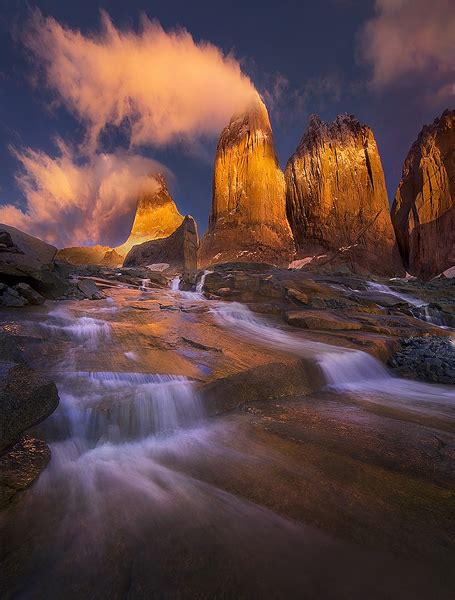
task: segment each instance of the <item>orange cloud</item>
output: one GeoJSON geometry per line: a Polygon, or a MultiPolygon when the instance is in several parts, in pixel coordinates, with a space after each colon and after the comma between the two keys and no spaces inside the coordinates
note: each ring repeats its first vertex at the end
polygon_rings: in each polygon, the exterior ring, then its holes
{"type": "Polygon", "coordinates": [[[55,159],[42,152],[28,148],[23,151],[13,151],[23,167],[16,179],[28,202],[24,211],[10,204],[0,208],[0,222],[8,223],[58,246],[101,244],[115,245],[126,240],[132,222],[139,190],[146,186],[153,188],[158,185],[151,175],[168,172],[160,163],[143,157],[122,152],[111,154],[95,154],[81,163],[67,145],[59,141],[59,154],[55,159]]]}
{"type": "Polygon", "coordinates": [[[429,4],[428,0],[376,0],[376,15],[364,25],[360,35],[360,49],[362,58],[372,66],[372,87],[380,88],[399,82],[404,77],[425,77],[428,85],[428,81],[434,81],[433,93],[441,92],[449,97],[454,95],[455,55],[455,13],[453,0],[432,0],[429,4]]]}
{"type": "Polygon", "coordinates": [[[42,67],[48,86],[56,92],[61,100],[87,127],[87,145],[94,149],[100,133],[106,125],[122,126],[129,129],[131,145],[162,145],[183,139],[192,139],[218,133],[234,113],[249,103],[256,92],[252,83],[241,71],[239,64],[233,57],[224,55],[218,48],[207,42],[196,43],[186,29],[165,32],[158,22],[143,17],[139,31],[121,31],[114,26],[107,13],[101,13],[101,31],[90,36],[63,26],[52,18],[45,18],[35,10],[23,42],[32,52],[42,67]]]}

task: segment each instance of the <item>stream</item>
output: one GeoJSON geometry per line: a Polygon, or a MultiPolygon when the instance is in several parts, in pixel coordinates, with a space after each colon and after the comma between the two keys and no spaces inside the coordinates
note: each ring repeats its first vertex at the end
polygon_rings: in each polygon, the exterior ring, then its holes
{"type": "Polygon", "coordinates": [[[179,292],[175,281],[169,290],[149,290],[145,279],[140,290],[115,290],[107,300],[59,303],[35,310],[20,326],[22,334],[41,341],[30,352],[29,361],[57,383],[61,400],[58,409],[39,429],[51,448],[52,460],[34,486],[0,517],[1,537],[1,598],[304,598],[409,598],[444,597],[451,586],[430,559],[388,551],[383,545],[360,544],[343,534],[342,517],[336,527],[318,526],[318,519],[287,511],[280,497],[299,480],[302,491],[311,479],[309,469],[265,442],[267,432],[250,435],[251,415],[245,411],[208,419],[198,390],[203,379],[220,368],[208,351],[181,347],[177,337],[186,327],[209,332],[215,341],[228,336],[233,346],[213,355],[229,369],[229,354],[236,345],[245,353],[250,344],[278,355],[304,357],[323,373],[325,385],[318,393],[325,399],[346,402],[347,410],[359,418],[358,400],[373,407],[392,407],[407,414],[439,419],[455,427],[455,390],[451,387],[420,383],[393,377],[378,360],[363,352],[306,339],[304,334],[255,315],[244,305],[205,300],[199,292],[179,292]],[[273,490],[275,476],[284,487],[273,490]],[[151,324],[155,314],[161,320],[151,324]]]}

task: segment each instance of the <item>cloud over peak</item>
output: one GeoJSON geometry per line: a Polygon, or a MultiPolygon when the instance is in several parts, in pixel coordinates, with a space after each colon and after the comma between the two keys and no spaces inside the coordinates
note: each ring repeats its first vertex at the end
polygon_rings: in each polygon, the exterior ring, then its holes
{"type": "Polygon", "coordinates": [[[145,187],[158,187],[153,175],[166,172],[165,167],[156,161],[124,152],[110,154],[98,153],[80,162],[71,148],[58,140],[59,154],[54,158],[43,152],[27,148],[21,151],[12,150],[22,165],[16,180],[26,199],[27,205],[24,211],[12,204],[0,207],[0,221],[13,225],[60,247],[75,245],[87,245],[100,243],[108,245],[117,245],[126,239],[132,222],[138,194],[145,187]]]}
{"type": "Polygon", "coordinates": [[[256,92],[252,83],[241,71],[239,64],[233,57],[224,55],[216,46],[206,42],[196,42],[185,29],[165,32],[159,23],[143,16],[139,31],[117,29],[106,12],[101,12],[101,30],[97,33],[89,35],[62,25],[51,17],[45,17],[38,11],[34,11],[23,41],[42,68],[47,85],[55,92],[60,100],[87,127],[87,144],[94,148],[104,127],[110,125],[128,128],[131,146],[152,145],[158,146],[185,139],[198,138],[219,133],[233,113],[243,108],[256,92]]]}

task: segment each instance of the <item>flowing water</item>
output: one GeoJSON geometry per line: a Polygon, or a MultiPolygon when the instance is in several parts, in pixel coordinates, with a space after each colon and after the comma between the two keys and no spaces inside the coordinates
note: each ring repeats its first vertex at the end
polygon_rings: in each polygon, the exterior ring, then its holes
{"type": "MultiPolygon", "coordinates": [[[[25,333],[46,338],[45,351],[35,356],[34,365],[43,367],[59,387],[60,407],[40,428],[51,448],[52,460],[37,482],[2,518],[2,572],[8,573],[0,587],[1,598],[53,598],[238,597],[387,598],[391,589],[402,589],[404,597],[413,597],[423,586],[420,576],[411,577],[406,565],[332,537],[309,524],[288,519],[248,499],[248,479],[239,486],[231,482],[245,469],[252,481],[261,470],[293,470],[269,450],[242,436],[234,418],[206,419],[196,380],[188,375],[144,369],[145,339],[120,333],[120,326],[140,330],[142,315],[130,302],[144,300],[129,290],[118,302],[111,299],[94,304],[89,302],[59,304],[45,315],[38,313],[24,326],[25,333]],[[384,573],[379,583],[376,576],[379,568],[384,573]]],[[[328,387],[340,394],[357,395],[373,403],[408,405],[408,409],[454,419],[455,392],[450,389],[392,378],[377,360],[365,353],[309,340],[285,327],[274,326],[237,303],[211,303],[201,298],[204,275],[195,294],[176,291],[179,283],[175,279],[166,298],[176,304],[196,301],[208,309],[220,336],[225,332],[275,351],[311,359],[322,370],[328,387]]],[[[180,319],[204,318],[183,313],[180,319]]]]}

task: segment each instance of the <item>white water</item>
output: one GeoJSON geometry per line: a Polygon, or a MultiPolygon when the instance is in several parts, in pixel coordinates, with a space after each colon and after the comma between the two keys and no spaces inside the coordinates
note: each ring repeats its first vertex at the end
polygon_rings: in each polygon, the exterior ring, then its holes
{"type": "Polygon", "coordinates": [[[382,293],[391,296],[395,297],[402,300],[407,303],[416,307],[422,307],[427,304],[423,301],[408,295],[400,293],[396,291],[385,285],[374,282],[368,282],[368,289],[382,293]]]}
{"type": "Polygon", "coordinates": [[[202,294],[206,278],[208,274],[212,272],[213,271],[208,270],[204,270],[198,282],[197,283],[195,291],[199,294],[202,294]]]}
{"type": "Polygon", "coordinates": [[[307,339],[297,331],[295,332],[274,326],[251,312],[246,306],[237,303],[223,304],[216,305],[212,311],[219,323],[258,344],[307,358],[313,358],[322,371],[329,389],[358,396],[369,402],[404,407],[412,412],[425,412],[455,418],[455,389],[451,386],[442,386],[417,382],[391,376],[381,362],[365,352],[343,348],[307,339]]]}
{"type": "Polygon", "coordinates": [[[139,288],[140,290],[145,291],[149,288],[149,285],[151,280],[148,278],[143,278],[145,279],[141,279],[141,284],[139,288]]]}
{"type": "Polygon", "coordinates": [[[170,289],[173,291],[179,291],[181,277],[178,275],[171,280],[170,285],[170,289]]]}

